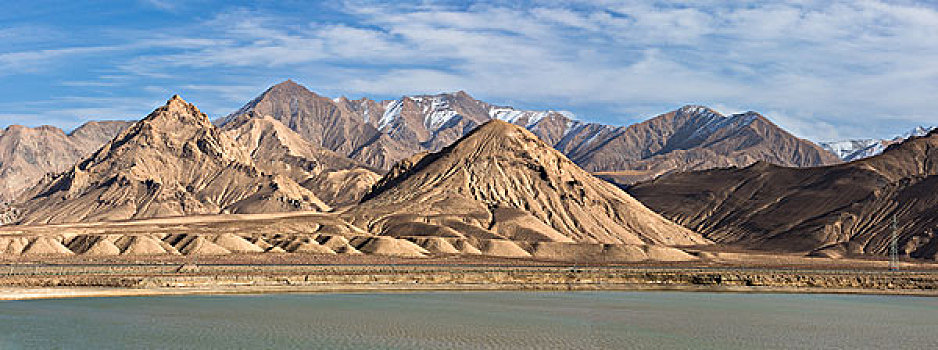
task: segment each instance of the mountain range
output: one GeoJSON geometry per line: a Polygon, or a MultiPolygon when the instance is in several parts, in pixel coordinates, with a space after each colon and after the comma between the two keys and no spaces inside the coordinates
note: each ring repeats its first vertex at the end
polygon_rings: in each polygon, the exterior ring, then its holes
{"type": "Polygon", "coordinates": [[[406,96],[396,100],[373,101],[369,99],[324,98],[289,80],[270,88],[252,101],[220,122],[222,126],[246,114],[269,117],[280,121],[314,144],[347,156],[377,169],[387,170],[397,162],[419,152],[436,152],[489,120],[503,120],[526,128],[585,169],[621,184],[629,184],[669,172],[749,164],[761,160],[787,166],[815,166],[837,163],[840,159],[811,142],[795,137],[755,112],[726,116],[703,106],[687,106],[628,127],[612,126],[578,121],[571,113],[555,111],[529,111],[494,105],[475,99],[463,91],[433,95],[406,96]]]}
{"type": "MultiPolygon", "coordinates": [[[[242,214],[299,212],[331,212],[334,217],[365,229],[355,231],[372,235],[346,237],[360,250],[418,257],[434,252],[556,259],[568,257],[567,247],[591,252],[588,256],[612,261],[669,260],[692,260],[696,258],[669,245],[711,245],[711,241],[652,212],[616,186],[592,176],[525,128],[498,120],[489,120],[436,153],[420,153],[399,163],[381,180],[367,166],[310,143],[276,119],[249,113],[228,120],[219,128],[193,105],[174,95],[166,104],[125,129],[98,150],[65,172],[47,176],[14,204],[16,224],[27,225],[100,222],[213,214],[242,214]],[[331,206],[319,197],[329,195],[333,201],[348,203],[356,191],[365,191],[360,202],[342,209],[331,206]]],[[[123,241],[148,240],[155,248],[163,238],[129,236],[123,241]]],[[[55,239],[34,240],[55,245],[67,241],[55,239]]]]}
{"type": "MultiPolygon", "coordinates": [[[[280,165],[290,164],[290,172],[298,182],[323,183],[311,179],[317,176],[358,176],[361,181],[346,189],[334,186],[335,195],[320,188],[321,197],[332,205],[345,205],[355,202],[378,177],[398,162],[420,152],[438,151],[487,121],[497,119],[523,126],[588,171],[623,186],[671,172],[729,166],[744,166],[760,160],[787,166],[814,166],[836,163],[837,158],[808,141],[794,137],[754,112],[725,116],[705,107],[688,106],[628,127],[612,126],[578,121],[571,113],[556,111],[529,111],[494,105],[475,99],[464,92],[411,96],[394,100],[374,101],[369,99],[325,98],[290,80],[270,88],[235,112],[215,122],[221,129],[244,141],[246,148],[254,147],[259,140],[248,140],[263,134],[256,131],[236,135],[239,128],[277,128],[277,136],[264,141],[275,141],[280,165]],[[298,149],[309,149],[314,146],[319,154],[305,154],[302,158],[320,163],[296,164],[298,149]],[[349,157],[358,170],[348,175],[340,175],[335,164],[349,162],[349,157]],[[274,120],[286,128],[274,126],[268,121],[246,123],[247,119],[274,120]],[[295,134],[284,144],[287,129],[295,134]],[[314,167],[309,171],[297,171],[303,167],[314,167]]],[[[131,122],[90,122],[67,134],[53,127],[30,128],[10,125],[0,136],[0,201],[10,203],[46,174],[64,171],[106,143],[131,122]]],[[[254,159],[267,156],[253,149],[254,159]]],[[[262,168],[271,165],[266,160],[259,163],[262,168]]],[[[346,163],[338,168],[351,169],[346,163]]]]}
{"type": "Polygon", "coordinates": [[[809,141],[795,137],[756,112],[749,112],[725,116],[711,109],[700,106],[687,106],[628,127],[615,127],[586,123],[574,124],[554,146],[584,168],[613,182],[626,185],[660,176],[667,173],[732,166],[745,166],[761,160],[785,166],[807,167],[838,163],[840,159],[809,141]]]}
{"type": "Polygon", "coordinates": [[[845,161],[851,161],[866,158],[880,154],[889,146],[903,141],[913,137],[918,137],[926,135],[929,131],[935,128],[934,126],[930,127],[919,126],[899,136],[889,139],[857,139],[818,143],[821,147],[833,153],[845,161]]]}
{"type": "MultiPolygon", "coordinates": [[[[893,216],[905,221],[902,251],[913,257],[935,256],[933,191],[935,133],[892,144],[882,155],[847,163],[815,143],[795,137],[756,112],[724,115],[704,106],[686,106],[631,126],[613,126],[579,121],[570,113],[559,111],[530,111],[489,104],[462,92],[412,96],[383,101],[321,97],[293,81],[273,86],[237,111],[213,122],[198,108],[176,96],[138,122],[91,122],[68,134],[51,127],[30,128],[11,126],[0,137],[0,170],[10,204],[3,214],[3,222],[31,225],[126,220],[207,214],[318,212],[362,232],[401,239],[447,251],[464,252],[469,247],[501,256],[561,257],[570,249],[626,259],[656,256],[662,259],[694,259],[678,251],[647,250],[652,247],[722,244],[824,255],[884,254],[884,219],[893,216]]],[[[359,244],[403,244],[360,239],[359,244]]]]}

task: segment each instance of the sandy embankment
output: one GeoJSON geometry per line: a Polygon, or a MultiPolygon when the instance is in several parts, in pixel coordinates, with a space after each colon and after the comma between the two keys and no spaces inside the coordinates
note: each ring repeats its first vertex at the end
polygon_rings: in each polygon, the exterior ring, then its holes
{"type": "Polygon", "coordinates": [[[99,266],[58,266],[32,267],[34,272],[0,277],[0,300],[15,300],[49,298],[201,294],[276,293],[349,292],[393,292],[449,290],[485,291],[502,290],[558,291],[577,290],[665,290],[729,292],[817,293],[851,293],[938,296],[938,271],[900,272],[824,270],[635,267],[591,267],[581,268],[538,266],[486,266],[402,265],[373,266],[357,265],[335,266],[311,265],[242,266],[228,265],[201,266],[180,270],[164,265],[140,265],[129,271],[102,272],[99,266]],[[82,273],[82,269],[99,269],[95,274],[82,273]]]}

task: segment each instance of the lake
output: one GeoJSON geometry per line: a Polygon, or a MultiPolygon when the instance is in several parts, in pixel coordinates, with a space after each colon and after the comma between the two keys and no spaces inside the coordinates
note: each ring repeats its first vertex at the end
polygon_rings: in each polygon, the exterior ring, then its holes
{"type": "Polygon", "coordinates": [[[88,349],[129,348],[150,349],[313,348],[336,349],[654,349],[871,349],[875,348],[908,349],[938,348],[938,298],[850,295],[694,293],[690,292],[431,292],[425,293],[297,294],[91,298],[21,301],[0,301],[0,349],[88,349]]]}

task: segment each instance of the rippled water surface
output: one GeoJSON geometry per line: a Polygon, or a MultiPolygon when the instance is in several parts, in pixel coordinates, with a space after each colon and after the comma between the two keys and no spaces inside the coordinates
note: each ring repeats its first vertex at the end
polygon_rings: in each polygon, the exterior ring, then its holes
{"type": "Polygon", "coordinates": [[[113,348],[170,349],[214,348],[439,349],[522,349],[667,348],[682,349],[783,348],[836,349],[849,348],[938,349],[938,298],[831,295],[686,293],[671,292],[578,292],[574,293],[458,292],[454,293],[260,295],[97,298],[0,302],[0,349],[92,349],[113,348]]]}

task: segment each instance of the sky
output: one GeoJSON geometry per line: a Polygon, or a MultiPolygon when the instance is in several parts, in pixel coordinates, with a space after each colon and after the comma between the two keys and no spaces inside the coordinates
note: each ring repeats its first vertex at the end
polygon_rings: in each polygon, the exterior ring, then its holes
{"type": "Polygon", "coordinates": [[[680,2],[598,1],[449,1],[445,2],[301,1],[31,1],[3,1],[4,11],[0,12],[0,124],[53,125],[69,130],[88,120],[139,119],[177,93],[214,118],[225,116],[280,81],[291,78],[323,96],[386,99],[409,95],[463,90],[482,101],[528,109],[571,110],[581,120],[625,126],[689,104],[706,105],[726,114],[755,110],[798,136],[817,141],[897,135],[917,125],[938,125],[938,5],[934,2],[896,1],[706,1],[680,2]]]}

